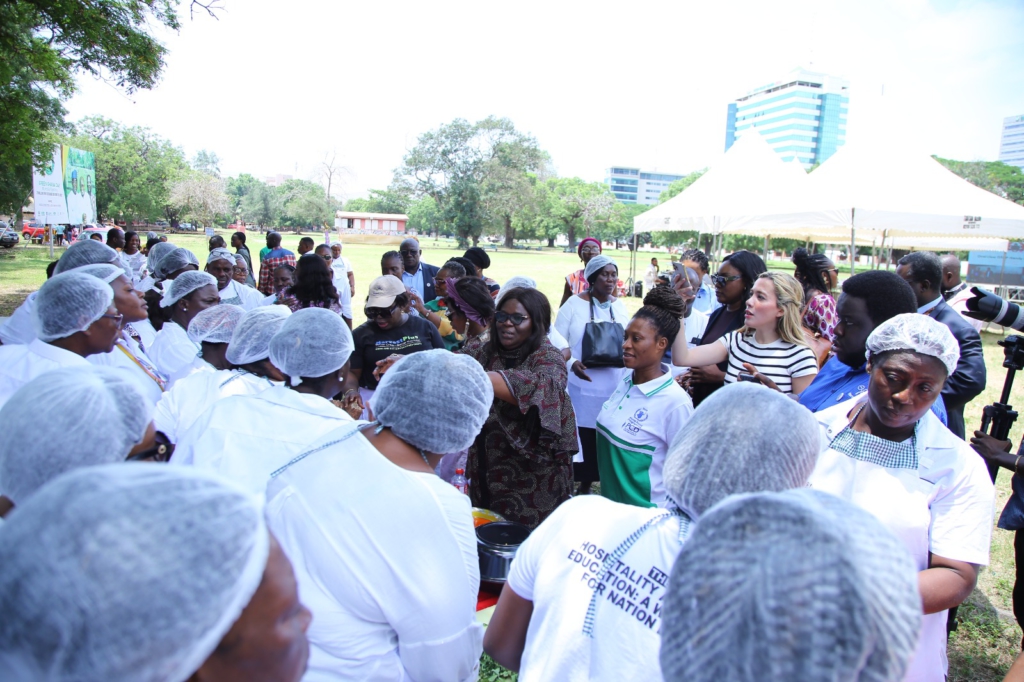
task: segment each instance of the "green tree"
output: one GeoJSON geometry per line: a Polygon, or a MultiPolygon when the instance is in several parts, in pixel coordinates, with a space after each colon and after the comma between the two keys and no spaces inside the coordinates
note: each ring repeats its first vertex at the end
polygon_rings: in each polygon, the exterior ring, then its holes
{"type": "Polygon", "coordinates": [[[407,211],[409,218],[407,228],[416,230],[419,235],[439,234],[443,232],[445,224],[436,201],[429,197],[424,197],[409,204],[407,211]]]}
{"type": "Polygon", "coordinates": [[[1000,161],[975,161],[967,162],[933,157],[951,171],[975,185],[1016,203],[1024,205],[1024,171],[1019,167],[1010,165],[1000,161]]]}
{"type": "Polygon", "coordinates": [[[216,153],[203,149],[196,153],[191,162],[192,169],[217,177],[220,177],[220,160],[216,153]]]}
{"type": "Polygon", "coordinates": [[[280,221],[282,210],[281,198],[276,190],[262,182],[257,181],[242,198],[239,208],[244,221],[257,224],[260,228],[277,225],[280,221]]]}
{"type": "Polygon", "coordinates": [[[52,146],[70,130],[64,120],[65,110],[61,103],[75,92],[74,74],[87,73],[105,80],[129,93],[152,87],[162,70],[167,49],[149,34],[159,25],[175,30],[179,28],[176,0],[6,0],[0,4],[0,112],[0,210],[18,212],[31,191],[31,168],[42,164],[52,153],[52,146]]]}
{"type": "Polygon", "coordinates": [[[229,207],[229,211],[233,214],[239,211],[245,197],[255,189],[258,185],[262,185],[262,182],[250,174],[244,173],[235,178],[230,176],[226,182],[226,186],[225,190],[228,197],[229,207]]]}
{"type": "Polygon", "coordinates": [[[178,209],[184,217],[203,226],[212,225],[217,217],[225,214],[228,209],[228,198],[225,192],[225,182],[220,178],[200,171],[190,170],[183,174],[170,185],[169,203],[178,209]]]}
{"type": "Polygon", "coordinates": [[[74,134],[63,139],[66,144],[95,153],[97,211],[100,217],[132,220],[155,220],[168,214],[170,185],[189,171],[182,150],[146,128],[125,126],[101,117],[87,117],[73,126],[74,134]]]}
{"type": "Polygon", "coordinates": [[[292,179],[282,184],[278,189],[283,211],[281,221],[283,225],[295,228],[297,232],[306,227],[322,228],[326,226],[333,226],[333,218],[339,202],[327,196],[321,184],[307,180],[292,179]]]}
{"type": "Polygon", "coordinates": [[[682,192],[705,173],[707,172],[707,168],[693,172],[680,179],[673,181],[666,190],[662,191],[659,197],[659,203],[663,203],[682,192]]]}
{"type": "Polygon", "coordinates": [[[408,192],[400,188],[383,190],[370,189],[368,198],[357,198],[349,199],[344,205],[344,211],[392,214],[406,214],[411,203],[408,192]]]}
{"type": "Polygon", "coordinates": [[[404,157],[402,166],[396,170],[391,188],[394,192],[407,190],[412,197],[430,197],[435,201],[446,222],[452,225],[461,244],[476,243],[489,219],[487,201],[501,212],[505,206],[496,196],[513,188],[507,178],[538,168],[543,158],[533,137],[517,131],[509,119],[489,117],[474,124],[460,118],[420,136],[415,147],[404,157]]]}
{"type": "Polygon", "coordinates": [[[619,247],[620,242],[625,242],[631,251],[633,247],[633,218],[651,209],[651,206],[640,204],[628,204],[617,202],[611,207],[607,221],[597,232],[601,239],[615,242],[616,248],[619,247]]]}
{"type": "Polygon", "coordinates": [[[607,221],[615,199],[606,184],[597,182],[588,183],[576,177],[571,178],[552,178],[547,181],[547,200],[545,209],[548,226],[552,223],[559,226],[561,232],[567,235],[570,247],[575,247],[577,231],[582,230],[590,235],[599,221],[607,221]]]}

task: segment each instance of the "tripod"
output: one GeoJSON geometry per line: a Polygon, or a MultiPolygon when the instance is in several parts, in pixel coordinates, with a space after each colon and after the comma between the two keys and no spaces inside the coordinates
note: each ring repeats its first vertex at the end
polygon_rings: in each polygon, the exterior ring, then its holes
{"type": "MultiPolygon", "coordinates": [[[[1007,369],[1000,401],[984,407],[980,430],[999,440],[1008,440],[1011,427],[1018,417],[1018,413],[1008,403],[1009,398],[1016,372],[1024,368],[1024,337],[1012,335],[997,342],[1004,348],[1004,356],[1003,367],[1007,369]]],[[[995,482],[999,467],[993,463],[988,463],[988,467],[991,479],[995,482]]],[[[1024,441],[1019,452],[1024,453],[1024,441]]]]}

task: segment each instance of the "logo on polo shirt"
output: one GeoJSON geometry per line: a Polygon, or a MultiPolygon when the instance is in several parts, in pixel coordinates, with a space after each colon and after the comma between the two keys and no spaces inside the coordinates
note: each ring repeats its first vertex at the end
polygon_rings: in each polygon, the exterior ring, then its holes
{"type": "Polygon", "coordinates": [[[645,408],[640,408],[621,426],[624,431],[634,435],[639,433],[643,427],[643,423],[649,418],[649,411],[645,408]]]}

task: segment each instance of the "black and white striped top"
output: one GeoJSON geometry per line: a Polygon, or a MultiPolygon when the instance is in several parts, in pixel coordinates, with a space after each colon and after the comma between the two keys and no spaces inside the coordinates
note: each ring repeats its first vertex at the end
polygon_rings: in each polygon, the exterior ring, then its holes
{"type": "Polygon", "coordinates": [[[780,339],[768,344],[763,345],[756,342],[753,332],[743,335],[738,331],[732,331],[721,337],[718,341],[727,347],[729,352],[725,383],[735,382],[739,373],[746,373],[742,363],[750,363],[762,374],[771,379],[783,393],[792,393],[792,378],[817,374],[817,363],[814,353],[808,346],[790,343],[780,339]]]}

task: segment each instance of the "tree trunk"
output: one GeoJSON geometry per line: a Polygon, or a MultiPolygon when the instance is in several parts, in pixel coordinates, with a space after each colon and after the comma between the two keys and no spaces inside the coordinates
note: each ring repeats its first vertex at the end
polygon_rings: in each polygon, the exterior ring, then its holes
{"type": "Polygon", "coordinates": [[[505,235],[504,246],[509,249],[513,248],[514,238],[514,229],[512,223],[512,217],[509,213],[504,216],[505,228],[505,235]]]}
{"type": "Polygon", "coordinates": [[[548,241],[547,247],[551,248],[555,247],[555,239],[554,237],[550,237],[546,240],[548,241]]]}
{"type": "Polygon", "coordinates": [[[575,225],[572,223],[567,223],[567,236],[570,247],[575,248],[576,246],[575,229],[575,225]]]}
{"type": "Polygon", "coordinates": [[[479,240],[479,235],[473,235],[471,239],[472,239],[472,246],[477,248],[479,240]]]}

